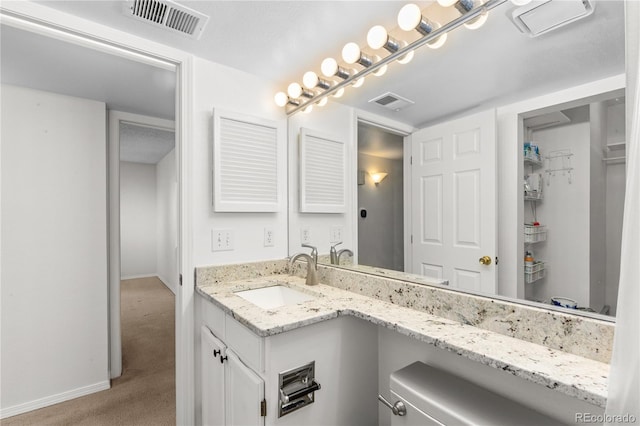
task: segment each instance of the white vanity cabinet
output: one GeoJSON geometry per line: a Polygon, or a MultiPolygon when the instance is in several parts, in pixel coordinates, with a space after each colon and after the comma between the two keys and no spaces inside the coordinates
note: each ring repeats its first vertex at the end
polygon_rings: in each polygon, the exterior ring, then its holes
{"type": "Polygon", "coordinates": [[[201,393],[195,397],[198,408],[196,423],[206,425],[230,425],[297,426],[307,424],[323,424],[335,426],[368,426],[377,423],[377,327],[364,321],[350,317],[339,317],[265,337],[260,337],[210,301],[198,296],[196,319],[199,328],[200,362],[196,369],[196,387],[201,393]],[[314,393],[314,402],[279,417],[280,400],[279,379],[280,374],[313,362],[315,366],[315,379],[322,387],[314,393]],[[220,363],[220,355],[226,358],[220,363]]]}
{"type": "Polygon", "coordinates": [[[264,393],[265,387],[264,380],[256,373],[245,365],[236,354],[219,339],[212,332],[207,326],[202,325],[201,332],[202,424],[207,426],[230,425],[264,425],[264,393]]]}

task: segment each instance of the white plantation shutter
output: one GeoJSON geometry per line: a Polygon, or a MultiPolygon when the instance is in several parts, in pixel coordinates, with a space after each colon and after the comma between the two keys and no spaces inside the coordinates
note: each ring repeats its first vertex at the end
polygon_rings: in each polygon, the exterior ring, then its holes
{"type": "Polygon", "coordinates": [[[300,147],[300,201],[300,212],[315,213],[345,213],[345,176],[346,152],[344,142],[338,141],[314,131],[302,128],[301,132],[300,147]]]}
{"type": "Polygon", "coordinates": [[[278,126],[276,122],[215,110],[214,115],[214,208],[215,212],[274,212],[280,209],[279,197],[278,150],[278,126]]]}

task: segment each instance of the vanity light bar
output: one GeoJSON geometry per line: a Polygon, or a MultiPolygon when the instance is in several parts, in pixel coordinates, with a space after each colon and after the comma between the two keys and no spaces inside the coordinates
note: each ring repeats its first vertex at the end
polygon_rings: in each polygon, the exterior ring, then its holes
{"type": "Polygon", "coordinates": [[[291,99],[283,106],[287,107],[287,115],[292,115],[313,105],[353,84],[357,81],[379,70],[395,60],[401,60],[403,57],[416,49],[436,40],[441,36],[456,28],[485,14],[489,11],[510,0],[489,0],[485,3],[480,5],[457,18],[447,23],[425,35],[421,38],[400,48],[374,63],[358,72],[349,74],[348,77],[323,91],[315,92],[315,96],[309,98],[291,99]]]}

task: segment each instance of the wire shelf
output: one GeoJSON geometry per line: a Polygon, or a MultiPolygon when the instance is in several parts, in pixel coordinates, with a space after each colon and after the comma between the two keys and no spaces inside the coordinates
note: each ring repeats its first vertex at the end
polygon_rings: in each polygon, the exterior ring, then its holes
{"type": "Polygon", "coordinates": [[[539,242],[546,241],[547,235],[547,231],[546,226],[541,225],[537,226],[531,225],[525,225],[524,232],[524,243],[535,243],[539,242]]]}
{"type": "Polygon", "coordinates": [[[545,273],[546,271],[545,266],[545,262],[541,261],[537,261],[532,265],[525,265],[524,268],[525,281],[527,284],[532,283],[541,279],[545,277],[545,273]]]}

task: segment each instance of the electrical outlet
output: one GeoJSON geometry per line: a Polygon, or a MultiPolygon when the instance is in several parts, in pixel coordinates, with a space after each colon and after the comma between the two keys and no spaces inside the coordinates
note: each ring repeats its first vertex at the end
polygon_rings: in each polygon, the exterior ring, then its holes
{"type": "Polygon", "coordinates": [[[336,243],[341,242],[343,241],[342,237],[343,231],[343,227],[341,226],[332,226],[330,229],[330,243],[336,243]]]}
{"type": "Polygon", "coordinates": [[[214,229],[212,232],[212,252],[223,251],[230,251],[234,249],[234,238],[233,231],[231,230],[214,229]]]}
{"type": "Polygon", "coordinates": [[[274,245],[274,232],[272,228],[264,228],[264,247],[273,247],[274,245]]]}
{"type": "Polygon", "coordinates": [[[304,244],[310,244],[311,240],[310,229],[310,227],[306,226],[301,228],[301,243],[304,244]]]}

